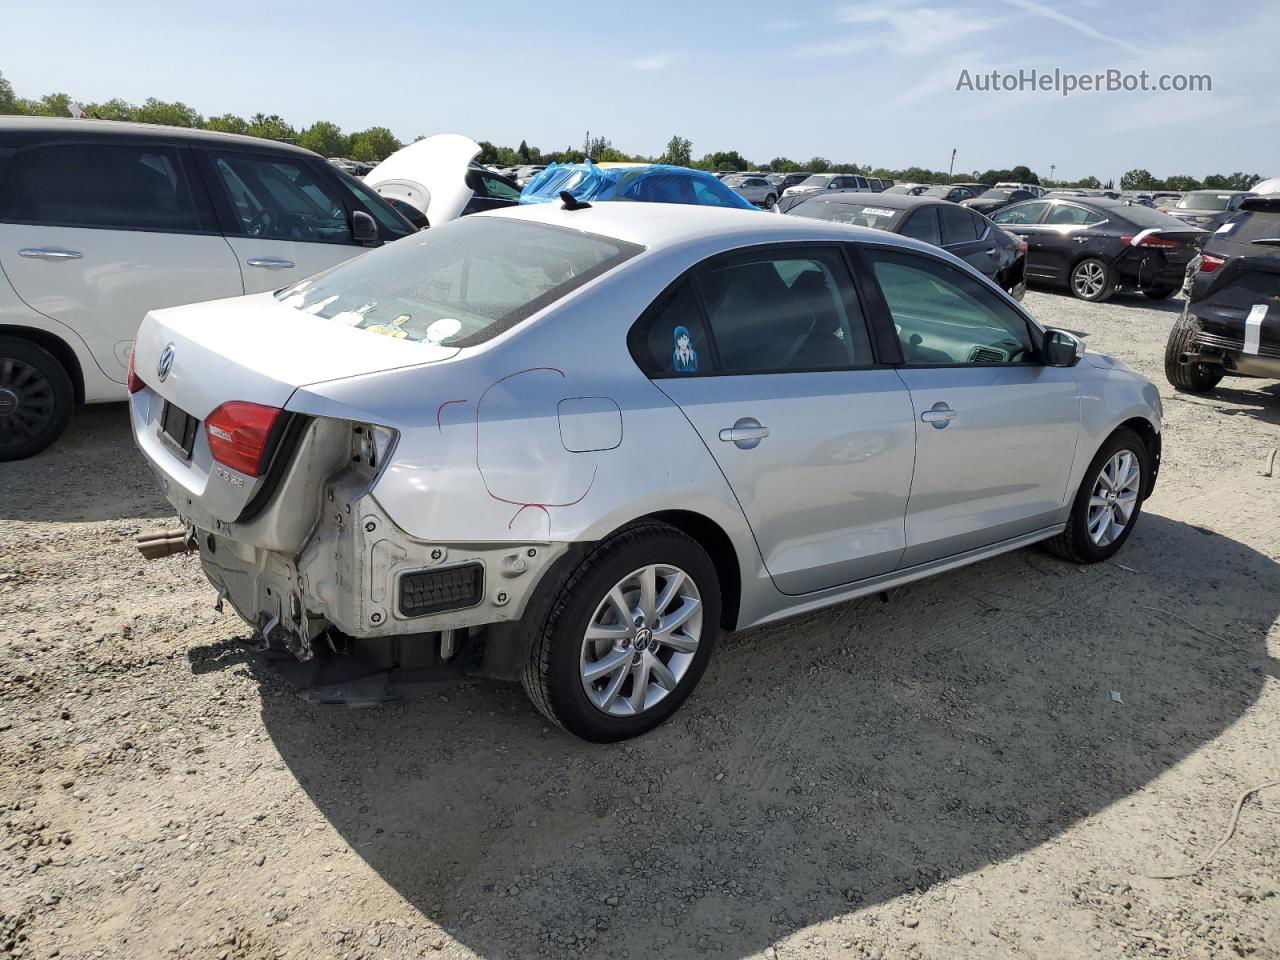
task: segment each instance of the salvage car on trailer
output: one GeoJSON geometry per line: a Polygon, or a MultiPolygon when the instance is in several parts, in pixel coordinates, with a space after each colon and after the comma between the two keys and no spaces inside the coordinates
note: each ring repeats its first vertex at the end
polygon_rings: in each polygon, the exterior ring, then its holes
{"type": "Polygon", "coordinates": [[[1157,477],[1162,412],[1154,386],[1116,360],[1086,352],[1074,334],[1042,328],[1016,302],[938,249],[901,236],[806,218],[698,206],[568,200],[461,218],[274,293],[149,313],[139,334],[130,381],[133,435],[185,527],[144,539],[150,555],[194,547],[211,582],[267,644],[311,663],[366,655],[395,670],[461,668],[520,681],[545,717],[588,740],[611,741],[641,734],[667,719],[699,682],[720,630],[747,627],[885,589],[1039,541],[1078,563],[1106,560],[1125,542],[1157,477]]]}

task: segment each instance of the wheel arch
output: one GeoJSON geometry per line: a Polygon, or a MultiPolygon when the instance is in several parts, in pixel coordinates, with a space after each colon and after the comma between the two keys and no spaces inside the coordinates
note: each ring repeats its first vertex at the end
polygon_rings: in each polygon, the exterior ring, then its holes
{"type": "Polygon", "coordinates": [[[729,632],[736,629],[741,601],[741,574],[740,559],[727,532],[711,518],[697,512],[677,509],[661,511],[639,518],[636,522],[651,520],[662,522],[674,527],[693,539],[706,551],[715,567],[722,595],[721,627],[729,632]]]}
{"type": "Polygon", "coordinates": [[[8,337],[24,340],[42,348],[52,355],[65,369],[72,383],[76,405],[84,403],[85,395],[85,385],[83,371],[76,353],[69,344],[57,335],[47,331],[31,327],[7,324],[0,324],[0,337],[8,337]]]}
{"type": "Polygon", "coordinates": [[[1148,450],[1151,467],[1144,486],[1143,499],[1149,497],[1154,487],[1159,472],[1162,449],[1162,441],[1161,434],[1150,420],[1144,417],[1138,416],[1126,420],[1121,423],[1108,436],[1108,440],[1119,428],[1128,428],[1135,432],[1144,442],[1148,450]]]}

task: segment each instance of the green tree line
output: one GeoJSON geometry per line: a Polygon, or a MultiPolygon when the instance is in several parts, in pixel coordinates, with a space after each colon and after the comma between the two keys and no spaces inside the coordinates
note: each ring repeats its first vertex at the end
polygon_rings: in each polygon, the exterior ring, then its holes
{"type": "MultiPolygon", "coordinates": [[[[1050,185],[1027,166],[954,173],[915,166],[897,169],[846,162],[834,162],[818,155],[801,162],[779,155],[766,162],[752,162],[737,150],[719,150],[695,157],[691,140],[675,133],[659,155],[628,154],[616,148],[608,137],[587,133],[581,146],[545,152],[522,139],[516,148],[480,141],[479,162],[496,166],[582,161],[589,157],[595,162],[660,162],[717,172],[752,171],[860,174],[903,182],[938,183],[967,179],[988,184],[1004,181],[1050,185]]],[[[214,130],[294,143],[327,157],[343,157],[378,163],[403,145],[386,126],[345,133],[333,122],[320,121],[298,129],[278,115],[257,113],[247,118],[228,113],[206,118],[185,103],[148,98],[143,104],[133,104],[117,98],[83,105],[84,116],[214,130]]],[[[1255,173],[1210,174],[1200,180],[1187,174],[1158,179],[1145,169],[1134,169],[1123,174],[1119,186],[1125,190],[1187,190],[1204,189],[1245,190],[1263,178],[1255,173]]],[[[59,91],[36,99],[18,98],[9,82],[0,73],[0,114],[70,116],[72,97],[59,91]]],[[[1070,181],[1054,180],[1051,186],[1099,189],[1105,185],[1095,176],[1070,181]]]]}

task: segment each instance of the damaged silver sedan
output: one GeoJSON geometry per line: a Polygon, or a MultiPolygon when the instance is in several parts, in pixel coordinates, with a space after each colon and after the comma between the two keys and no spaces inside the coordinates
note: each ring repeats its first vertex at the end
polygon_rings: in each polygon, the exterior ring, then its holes
{"type": "Polygon", "coordinates": [[[641,734],[668,718],[698,684],[720,630],[743,628],[888,588],[1042,540],[1077,563],[1106,559],[1128,538],[1159,469],[1161,419],[1155,387],[1119,362],[1086,352],[1073,335],[1040,327],[1016,302],[955,257],[906,238],[824,222],[694,206],[614,203],[589,206],[570,200],[473,216],[418,234],[277,292],[152,312],[139,330],[129,381],[134,433],[184,526],[142,538],[148,556],[195,549],[214,587],[317,700],[380,700],[465,672],[519,681],[548,719],[585,738],[607,742],[641,734]]]}

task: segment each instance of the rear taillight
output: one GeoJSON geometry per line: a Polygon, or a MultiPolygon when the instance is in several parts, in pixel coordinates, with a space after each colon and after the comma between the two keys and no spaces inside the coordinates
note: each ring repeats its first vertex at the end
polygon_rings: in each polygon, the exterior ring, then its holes
{"type": "Polygon", "coordinates": [[[1210,274],[1215,272],[1225,264],[1225,258],[1207,254],[1202,254],[1201,262],[1197,272],[1201,273],[1210,274]]]}
{"type": "Polygon", "coordinates": [[[1183,245],[1181,241],[1175,239],[1163,237],[1156,233],[1143,233],[1133,236],[1122,236],[1122,241],[1128,245],[1147,248],[1168,249],[1176,249],[1183,245]]]}
{"type": "Polygon", "coordinates": [[[215,409],[205,420],[206,435],[213,458],[220,463],[245,475],[256,477],[261,476],[265,465],[272,429],[283,412],[281,409],[248,402],[228,402],[215,409]]]}
{"type": "Polygon", "coordinates": [[[143,389],[146,385],[144,381],[137,375],[135,368],[135,361],[136,347],[131,349],[128,366],[127,386],[129,394],[134,394],[143,389]]]}

